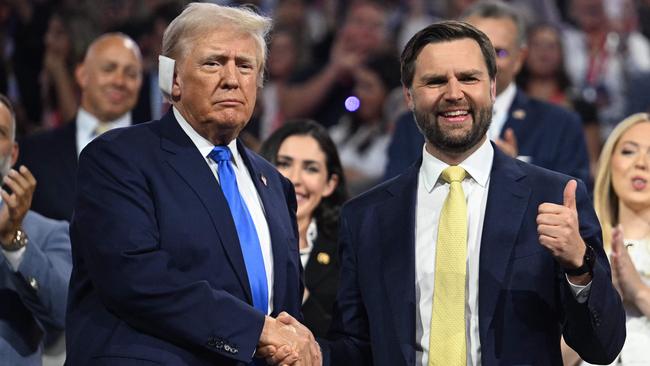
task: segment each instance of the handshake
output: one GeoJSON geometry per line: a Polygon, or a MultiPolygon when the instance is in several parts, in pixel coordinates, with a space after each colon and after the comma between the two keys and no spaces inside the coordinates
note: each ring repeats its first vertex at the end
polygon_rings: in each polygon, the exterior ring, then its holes
{"type": "Polygon", "coordinates": [[[269,365],[308,365],[321,366],[322,360],[320,348],[313,335],[307,328],[286,312],[282,312],[277,318],[265,317],[265,323],[260,338],[255,357],[264,358],[269,365]]]}

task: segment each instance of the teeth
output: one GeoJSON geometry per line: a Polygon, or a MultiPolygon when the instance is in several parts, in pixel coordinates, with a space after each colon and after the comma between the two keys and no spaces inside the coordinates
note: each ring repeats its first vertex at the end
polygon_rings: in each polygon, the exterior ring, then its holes
{"type": "Polygon", "coordinates": [[[442,114],[445,116],[453,117],[457,116],[466,115],[467,113],[467,111],[463,111],[457,110],[459,111],[455,111],[445,112],[442,114]]]}

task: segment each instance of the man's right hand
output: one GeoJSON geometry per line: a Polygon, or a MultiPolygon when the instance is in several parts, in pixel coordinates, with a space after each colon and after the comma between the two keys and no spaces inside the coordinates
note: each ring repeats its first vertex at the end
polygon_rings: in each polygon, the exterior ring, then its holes
{"type": "Polygon", "coordinates": [[[275,365],[321,365],[322,361],[319,347],[310,331],[287,313],[284,312],[279,315],[277,319],[266,317],[256,356],[265,358],[268,364],[275,365]]]}

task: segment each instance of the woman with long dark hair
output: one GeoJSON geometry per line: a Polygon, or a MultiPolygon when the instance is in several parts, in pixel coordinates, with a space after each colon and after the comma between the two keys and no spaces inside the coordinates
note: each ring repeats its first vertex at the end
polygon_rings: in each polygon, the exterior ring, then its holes
{"type": "Polygon", "coordinates": [[[261,148],[261,155],[274,164],[280,172],[294,183],[297,202],[297,216],[300,252],[305,276],[305,293],[303,299],[304,324],[317,336],[324,336],[328,330],[331,319],[332,308],[337,292],[340,267],[337,254],[338,219],[341,206],[347,198],[346,185],[342,166],[335,146],[325,129],[315,121],[301,120],[287,123],[273,133],[264,143],[261,148]]]}

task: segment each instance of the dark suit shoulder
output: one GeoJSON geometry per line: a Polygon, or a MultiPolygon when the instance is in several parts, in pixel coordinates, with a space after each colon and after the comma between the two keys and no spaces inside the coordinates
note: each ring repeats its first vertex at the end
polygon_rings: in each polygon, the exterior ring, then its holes
{"type": "Polygon", "coordinates": [[[414,163],[404,172],[386,181],[381,183],[356,197],[347,202],[343,207],[343,211],[354,211],[366,209],[381,203],[397,195],[409,196],[408,191],[417,189],[417,177],[421,163],[421,159],[414,163]]]}
{"type": "Polygon", "coordinates": [[[42,159],[45,151],[51,152],[61,151],[63,146],[74,149],[76,152],[76,147],[75,143],[76,139],[76,125],[75,121],[71,121],[64,126],[49,130],[39,132],[35,134],[24,137],[18,140],[20,151],[19,159],[30,157],[30,158],[35,155],[42,159]]]}
{"type": "Polygon", "coordinates": [[[575,112],[563,107],[548,102],[533,98],[527,97],[526,105],[534,119],[541,121],[547,125],[564,126],[568,124],[572,127],[581,127],[581,121],[579,115],[575,112]]]}

